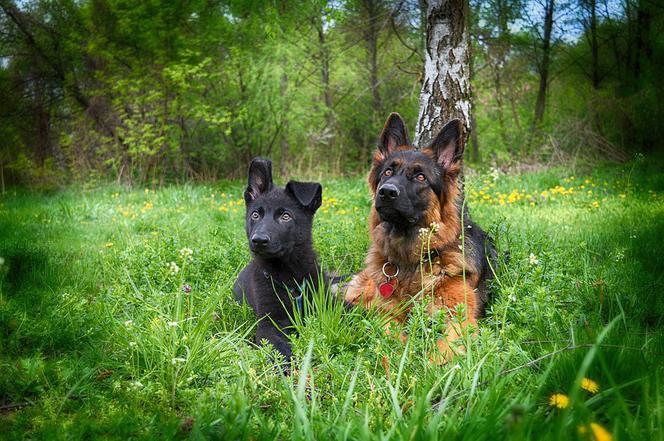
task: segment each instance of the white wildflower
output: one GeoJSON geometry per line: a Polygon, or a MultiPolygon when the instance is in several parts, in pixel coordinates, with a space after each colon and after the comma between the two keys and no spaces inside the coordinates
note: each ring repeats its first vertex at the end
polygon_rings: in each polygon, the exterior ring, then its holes
{"type": "Polygon", "coordinates": [[[133,320],[128,320],[124,322],[124,324],[126,327],[130,327],[133,326],[133,320]]]}
{"type": "Polygon", "coordinates": [[[130,383],[131,386],[136,389],[140,389],[144,387],[144,386],[141,382],[137,381],[134,381],[130,383]]]}
{"type": "Polygon", "coordinates": [[[429,230],[426,228],[420,228],[419,231],[419,236],[422,237],[426,237],[428,234],[429,230]]]}
{"type": "Polygon", "coordinates": [[[187,247],[180,249],[180,251],[179,252],[181,257],[186,260],[193,260],[192,254],[193,256],[193,250],[187,247]]]}
{"type": "Polygon", "coordinates": [[[168,269],[171,275],[176,275],[180,270],[179,266],[174,262],[169,262],[167,265],[167,269],[168,269]]]}
{"type": "Polygon", "coordinates": [[[537,265],[539,264],[539,260],[535,254],[534,253],[530,253],[529,257],[529,261],[530,265],[537,265]]]}
{"type": "Polygon", "coordinates": [[[176,321],[169,321],[168,323],[167,321],[167,326],[170,327],[178,327],[178,322],[176,321]]]}
{"type": "Polygon", "coordinates": [[[492,167],[490,168],[490,172],[489,174],[492,179],[494,182],[498,180],[501,174],[501,172],[498,168],[494,167],[492,167]]]}
{"type": "Polygon", "coordinates": [[[135,347],[137,346],[137,342],[133,341],[132,341],[130,342],[129,343],[129,347],[135,347]]]}
{"type": "Polygon", "coordinates": [[[185,358],[177,357],[175,359],[174,357],[171,361],[173,365],[177,365],[178,363],[182,363],[186,362],[186,360],[185,358]]]}

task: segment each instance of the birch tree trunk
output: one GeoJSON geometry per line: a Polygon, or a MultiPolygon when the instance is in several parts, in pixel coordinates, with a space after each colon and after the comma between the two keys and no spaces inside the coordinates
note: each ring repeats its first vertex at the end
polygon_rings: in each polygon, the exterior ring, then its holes
{"type": "Polygon", "coordinates": [[[465,128],[462,141],[464,146],[471,128],[470,50],[468,32],[468,0],[430,0],[427,7],[426,41],[424,76],[420,98],[419,115],[416,128],[415,145],[422,146],[430,142],[448,120],[459,117],[465,128]]]}

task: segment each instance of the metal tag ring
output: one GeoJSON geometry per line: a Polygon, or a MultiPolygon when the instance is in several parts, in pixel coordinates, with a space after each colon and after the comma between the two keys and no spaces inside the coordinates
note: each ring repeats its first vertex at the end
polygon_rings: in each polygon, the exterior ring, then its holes
{"type": "Polygon", "coordinates": [[[382,273],[383,273],[385,277],[389,278],[396,277],[399,273],[399,267],[395,264],[392,263],[388,261],[389,262],[385,262],[382,268],[382,273]],[[386,272],[386,267],[388,264],[392,265],[396,268],[396,272],[392,275],[388,275],[386,272]]]}

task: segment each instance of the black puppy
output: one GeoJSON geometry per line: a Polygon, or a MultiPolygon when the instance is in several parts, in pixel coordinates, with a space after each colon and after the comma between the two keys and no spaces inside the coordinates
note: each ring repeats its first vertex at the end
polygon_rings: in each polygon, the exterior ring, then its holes
{"type": "Polygon", "coordinates": [[[256,158],[250,163],[248,183],[244,196],[246,203],[246,230],[253,259],[241,272],[233,288],[236,299],[241,303],[245,299],[253,309],[259,320],[256,335],[256,344],[266,340],[290,362],[292,357],[292,351],[286,334],[293,332],[291,318],[303,313],[303,294],[310,296],[318,287],[320,272],[317,256],[312,246],[312,224],[314,215],[322,202],[322,186],[318,183],[289,181],[284,189],[275,187],[272,180],[271,163],[268,159],[256,158]],[[302,289],[306,283],[307,289],[302,289]]]}

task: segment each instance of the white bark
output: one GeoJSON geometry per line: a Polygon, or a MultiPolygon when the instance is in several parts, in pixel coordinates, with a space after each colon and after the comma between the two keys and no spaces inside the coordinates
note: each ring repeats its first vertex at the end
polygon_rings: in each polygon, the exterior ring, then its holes
{"type": "Polygon", "coordinates": [[[420,96],[420,107],[415,139],[415,145],[420,146],[428,144],[446,122],[454,118],[460,118],[465,127],[464,142],[470,131],[471,124],[470,53],[467,21],[468,7],[467,0],[429,0],[427,14],[427,34],[423,85],[420,96]]]}

